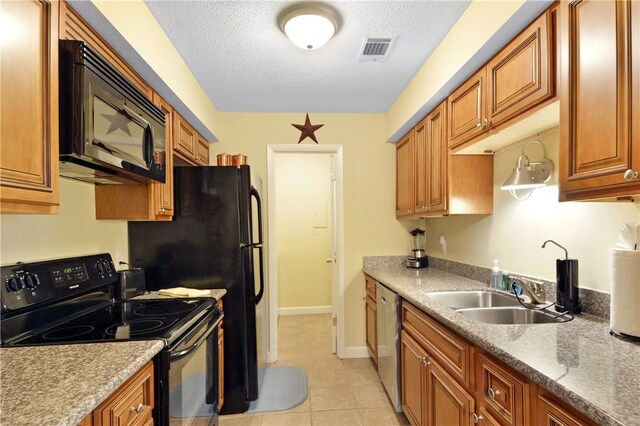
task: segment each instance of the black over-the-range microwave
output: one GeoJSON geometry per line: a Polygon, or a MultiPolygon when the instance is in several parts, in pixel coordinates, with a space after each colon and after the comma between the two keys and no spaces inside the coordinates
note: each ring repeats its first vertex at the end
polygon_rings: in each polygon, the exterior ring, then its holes
{"type": "Polygon", "coordinates": [[[59,46],[59,107],[60,121],[59,134],[60,176],[96,184],[144,184],[155,181],[165,182],[165,114],[117,70],[86,43],[80,41],[62,40],[59,46]]]}

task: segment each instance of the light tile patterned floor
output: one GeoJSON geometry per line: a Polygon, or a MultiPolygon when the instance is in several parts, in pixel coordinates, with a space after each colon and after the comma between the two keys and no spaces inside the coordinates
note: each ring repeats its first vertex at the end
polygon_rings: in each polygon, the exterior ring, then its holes
{"type": "Polygon", "coordinates": [[[395,413],[380,381],[373,363],[368,359],[347,359],[341,360],[331,353],[331,316],[327,315],[316,315],[282,316],[279,320],[279,360],[275,365],[291,365],[304,369],[308,374],[309,396],[303,404],[287,411],[249,415],[245,414],[220,416],[220,426],[284,426],[288,425],[301,426],[319,425],[326,426],[393,426],[409,424],[404,415],[395,413]]]}

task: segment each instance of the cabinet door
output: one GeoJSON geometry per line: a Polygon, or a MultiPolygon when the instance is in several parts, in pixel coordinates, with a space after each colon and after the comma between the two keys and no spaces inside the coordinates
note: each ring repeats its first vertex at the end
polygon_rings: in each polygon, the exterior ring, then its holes
{"type": "Polygon", "coordinates": [[[427,133],[427,121],[426,119],[417,124],[413,130],[414,134],[415,154],[415,207],[414,214],[426,213],[428,209],[427,201],[429,181],[428,164],[430,163],[427,133]]]}
{"type": "Polygon", "coordinates": [[[426,425],[425,412],[426,407],[424,382],[425,376],[424,369],[425,371],[424,361],[427,357],[427,353],[421,348],[417,342],[404,331],[401,331],[401,372],[402,394],[403,411],[413,426],[421,426],[426,425]]]}
{"type": "Polygon", "coordinates": [[[429,214],[446,212],[448,205],[447,201],[448,197],[448,179],[447,166],[449,153],[446,135],[446,101],[444,101],[426,117],[427,129],[427,144],[428,148],[427,161],[427,180],[428,188],[427,207],[429,214]]]}
{"type": "Polygon", "coordinates": [[[377,301],[368,296],[367,295],[365,304],[366,306],[366,343],[370,354],[374,361],[377,365],[377,301]]]}
{"type": "Polygon", "coordinates": [[[413,131],[410,131],[403,139],[396,144],[396,218],[404,217],[413,215],[414,205],[414,197],[415,179],[414,164],[415,156],[413,131]]]}
{"type": "Polygon", "coordinates": [[[505,47],[487,65],[488,100],[487,105],[488,122],[489,126],[496,126],[513,118],[530,108],[545,100],[554,96],[554,74],[553,69],[554,61],[550,60],[550,55],[555,51],[550,34],[553,30],[552,12],[548,12],[543,14],[505,47]]]}
{"type": "Polygon", "coordinates": [[[173,109],[169,104],[156,93],[153,93],[153,103],[160,108],[165,115],[165,183],[151,183],[153,193],[150,207],[157,219],[171,218],[173,214],[173,128],[173,109]]]}
{"type": "Polygon", "coordinates": [[[196,132],[196,138],[197,142],[196,149],[196,155],[195,160],[197,164],[205,166],[209,166],[209,143],[203,136],[196,132]]]}
{"type": "MultiPolygon", "coordinates": [[[[561,116],[560,185],[561,199],[575,199],[598,198],[608,195],[624,195],[626,190],[638,192],[640,178],[632,178],[629,182],[623,178],[626,170],[640,171],[640,146],[631,144],[631,124],[630,120],[632,92],[629,51],[637,43],[632,43],[630,26],[632,2],[628,0],[606,1],[584,0],[560,3],[561,32],[561,116]]],[[[636,78],[639,70],[634,71],[636,78]]]]}
{"type": "Polygon", "coordinates": [[[174,110],[173,115],[174,136],[173,143],[174,153],[191,163],[194,164],[196,144],[196,133],[189,123],[174,110]]]}
{"type": "Polygon", "coordinates": [[[575,415],[570,411],[551,399],[540,394],[536,402],[536,407],[537,425],[542,426],[590,426],[594,424],[575,415]]]}
{"type": "Polygon", "coordinates": [[[484,67],[470,78],[448,97],[448,124],[449,147],[454,148],[484,133],[486,129],[486,83],[485,78],[486,70],[484,67]]]}
{"type": "Polygon", "coordinates": [[[440,367],[437,362],[432,361],[427,370],[426,386],[427,408],[427,418],[426,425],[431,426],[439,426],[443,425],[452,426],[471,426],[473,423],[473,417],[475,405],[473,396],[471,395],[440,367]]]}
{"type": "Polygon", "coordinates": [[[3,22],[12,22],[11,33],[2,39],[2,54],[0,58],[0,168],[0,213],[57,213],[59,204],[58,137],[58,2],[35,1],[3,2],[0,11],[3,22]]]}

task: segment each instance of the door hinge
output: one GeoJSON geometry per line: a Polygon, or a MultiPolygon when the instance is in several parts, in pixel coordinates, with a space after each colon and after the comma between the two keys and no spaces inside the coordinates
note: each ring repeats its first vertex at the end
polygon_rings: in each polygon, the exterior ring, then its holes
{"type": "Polygon", "coordinates": [[[334,181],[336,180],[336,177],[335,172],[331,172],[331,180],[334,181]]]}
{"type": "Polygon", "coordinates": [[[333,322],[333,326],[337,326],[337,316],[335,316],[332,318],[333,322]]]}

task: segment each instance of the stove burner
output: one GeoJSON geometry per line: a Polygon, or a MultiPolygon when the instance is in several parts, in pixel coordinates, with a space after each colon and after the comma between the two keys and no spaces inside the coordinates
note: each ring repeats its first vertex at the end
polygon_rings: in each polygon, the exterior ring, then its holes
{"type": "Polygon", "coordinates": [[[137,308],[133,311],[134,314],[140,316],[150,316],[169,315],[178,314],[194,310],[199,305],[196,303],[185,301],[166,301],[168,302],[149,303],[145,304],[141,307],[137,308]]]}
{"type": "Polygon", "coordinates": [[[73,326],[61,328],[47,332],[43,334],[42,338],[48,340],[59,340],[66,339],[82,335],[89,333],[94,330],[94,326],[84,325],[79,326],[73,326]]]}
{"type": "Polygon", "coordinates": [[[121,303],[115,303],[105,308],[106,312],[115,312],[113,313],[121,312],[124,310],[131,312],[130,311],[137,308],[141,306],[141,303],[128,302],[125,302],[121,303]]]}
{"type": "Polygon", "coordinates": [[[141,319],[139,320],[133,320],[118,324],[108,327],[105,331],[106,334],[120,338],[124,338],[147,333],[164,327],[166,323],[162,320],[158,319],[141,319]]]}

